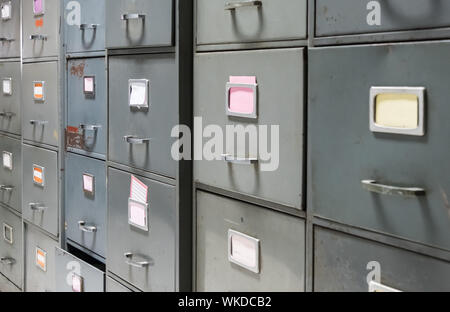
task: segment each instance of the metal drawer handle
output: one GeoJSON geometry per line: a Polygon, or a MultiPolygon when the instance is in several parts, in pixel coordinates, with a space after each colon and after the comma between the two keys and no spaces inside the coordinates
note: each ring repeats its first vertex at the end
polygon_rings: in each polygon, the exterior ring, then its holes
{"type": "Polygon", "coordinates": [[[2,257],[1,259],[0,257],[0,262],[5,265],[12,265],[16,263],[16,260],[14,258],[6,257],[2,257]]]}
{"type": "Polygon", "coordinates": [[[30,203],[29,205],[31,210],[37,211],[41,212],[47,209],[48,208],[43,205],[44,204],[36,203],[30,203]]]}
{"type": "Polygon", "coordinates": [[[124,21],[140,19],[145,20],[146,16],[146,14],[134,13],[127,13],[129,14],[124,14],[121,16],[121,20],[126,20],[124,21]]]}
{"type": "Polygon", "coordinates": [[[361,181],[363,189],[376,193],[386,195],[397,195],[407,197],[413,197],[424,196],[426,193],[425,189],[417,187],[402,187],[385,185],[377,183],[375,180],[364,180],[361,181]]]}
{"type": "Polygon", "coordinates": [[[97,24],[80,24],[79,27],[80,30],[84,30],[89,29],[95,30],[101,25],[97,24]]]}
{"type": "Polygon", "coordinates": [[[256,158],[243,158],[232,156],[228,154],[225,154],[221,156],[223,161],[235,164],[250,165],[254,164],[258,162],[258,159],[256,158]]]}
{"type": "Polygon", "coordinates": [[[124,137],[125,142],[126,142],[130,144],[147,144],[152,139],[148,138],[138,138],[134,136],[129,135],[125,136],[124,137]]]}
{"type": "Polygon", "coordinates": [[[1,37],[0,40],[0,42],[12,42],[16,40],[14,39],[7,38],[5,37],[1,37]]]}
{"type": "Polygon", "coordinates": [[[92,125],[80,124],[80,129],[90,131],[95,131],[101,128],[101,125],[92,125]]]}
{"type": "Polygon", "coordinates": [[[134,267],[139,268],[144,268],[150,265],[150,261],[134,261],[132,260],[133,256],[133,254],[129,252],[128,252],[124,254],[124,255],[126,259],[126,264],[127,264],[134,267]]]}
{"type": "Polygon", "coordinates": [[[93,233],[97,232],[97,227],[95,226],[88,226],[85,221],[80,221],[78,222],[79,228],[80,230],[87,233],[93,233]]]}
{"type": "Polygon", "coordinates": [[[30,124],[40,126],[38,125],[44,126],[42,125],[48,124],[48,121],[40,120],[30,120],[30,124]]]}
{"type": "Polygon", "coordinates": [[[13,191],[14,187],[15,186],[4,185],[0,185],[0,190],[4,191],[8,191],[9,192],[13,191]]]}
{"type": "Polygon", "coordinates": [[[226,3],[225,8],[225,10],[233,11],[234,10],[245,7],[258,7],[258,8],[262,6],[262,1],[242,1],[238,2],[232,2],[226,3]]]}
{"type": "Polygon", "coordinates": [[[31,40],[39,40],[46,41],[48,37],[47,35],[39,35],[35,34],[33,35],[32,35],[28,38],[31,40]]]}
{"type": "Polygon", "coordinates": [[[3,117],[10,118],[16,115],[15,113],[11,112],[0,112],[0,116],[3,117]]]}

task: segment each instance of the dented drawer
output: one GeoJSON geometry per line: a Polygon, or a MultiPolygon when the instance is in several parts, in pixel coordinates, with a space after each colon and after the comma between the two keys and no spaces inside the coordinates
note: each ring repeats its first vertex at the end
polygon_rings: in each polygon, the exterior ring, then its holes
{"type": "Polygon", "coordinates": [[[197,270],[197,291],[229,291],[233,292],[248,291],[303,291],[305,280],[305,224],[302,219],[209,193],[197,191],[197,221],[197,248],[196,252],[197,270]]]}
{"type": "Polygon", "coordinates": [[[0,150],[2,163],[0,165],[0,203],[13,209],[19,212],[22,211],[21,203],[22,173],[22,153],[21,141],[0,134],[0,150]]]}

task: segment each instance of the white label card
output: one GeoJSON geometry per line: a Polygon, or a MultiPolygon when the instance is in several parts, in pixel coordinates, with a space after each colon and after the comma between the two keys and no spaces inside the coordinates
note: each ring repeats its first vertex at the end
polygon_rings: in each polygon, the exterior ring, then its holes
{"type": "Polygon", "coordinates": [[[87,94],[94,94],[95,92],[95,78],[92,76],[88,76],[90,77],[84,77],[84,93],[87,94]]]}
{"type": "Polygon", "coordinates": [[[75,292],[83,292],[83,279],[82,277],[75,274],[73,274],[72,277],[72,291],[75,292]]]}
{"type": "Polygon", "coordinates": [[[12,170],[13,168],[13,166],[12,153],[4,151],[3,152],[3,167],[7,169],[12,170]]]}
{"type": "Polygon", "coordinates": [[[45,97],[44,90],[44,82],[34,82],[33,85],[33,91],[34,99],[40,101],[44,101],[45,97]]]}
{"type": "Polygon", "coordinates": [[[12,80],[8,78],[6,79],[4,79],[3,82],[2,86],[3,88],[3,94],[8,95],[12,95],[12,80]]]}
{"type": "Polygon", "coordinates": [[[130,198],[128,204],[128,214],[129,224],[143,230],[148,231],[148,205],[143,203],[137,202],[130,198]]]}
{"type": "Polygon", "coordinates": [[[142,182],[133,175],[131,175],[130,192],[130,199],[140,203],[147,204],[148,190],[148,186],[142,182]]]}
{"type": "Polygon", "coordinates": [[[145,80],[129,80],[129,106],[134,107],[148,107],[149,83],[149,81],[144,79],[145,80]]]}
{"type": "Polygon", "coordinates": [[[83,188],[84,192],[88,193],[92,195],[94,194],[94,182],[94,176],[93,176],[89,174],[83,174],[83,188]]]}
{"type": "Polygon", "coordinates": [[[239,265],[255,273],[259,273],[259,240],[241,233],[229,229],[228,237],[229,235],[229,260],[234,263],[239,265]]]}
{"type": "Polygon", "coordinates": [[[6,3],[2,4],[1,9],[1,18],[5,20],[10,19],[11,19],[11,10],[12,12],[11,2],[6,3]]]}

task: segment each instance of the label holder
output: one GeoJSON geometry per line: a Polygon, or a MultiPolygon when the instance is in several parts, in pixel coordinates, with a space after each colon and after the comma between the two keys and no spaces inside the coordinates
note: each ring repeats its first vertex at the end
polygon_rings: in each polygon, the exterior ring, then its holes
{"type": "Polygon", "coordinates": [[[6,242],[11,245],[13,245],[14,241],[13,234],[13,227],[12,227],[5,223],[3,223],[3,237],[6,242]]]}
{"type": "Polygon", "coordinates": [[[11,20],[12,16],[12,5],[11,1],[9,1],[1,4],[1,17],[2,21],[4,21],[11,20]],[[10,13],[6,16],[3,15],[4,9],[6,7],[10,8],[9,9],[8,13],[10,13]]]}
{"type": "Polygon", "coordinates": [[[135,200],[129,197],[128,202],[128,224],[132,226],[147,232],[149,231],[149,218],[148,220],[149,212],[149,207],[148,203],[143,203],[135,200]],[[145,216],[145,223],[144,225],[138,224],[132,221],[132,217],[131,208],[134,206],[140,206],[144,210],[145,216]]]}
{"type": "Polygon", "coordinates": [[[45,167],[40,166],[33,164],[33,180],[34,184],[38,185],[39,186],[44,187],[45,185],[45,167]],[[41,181],[37,180],[40,178],[38,177],[36,177],[35,174],[36,169],[40,170],[41,174],[41,181]]]}
{"type": "Polygon", "coordinates": [[[87,196],[94,197],[95,193],[95,176],[87,173],[83,173],[82,176],[82,185],[83,191],[87,196]],[[85,182],[85,178],[91,179],[92,183],[92,188],[90,191],[89,189],[86,185],[85,182]]]}
{"type": "Polygon", "coordinates": [[[35,17],[44,15],[45,13],[45,0],[33,0],[33,14],[35,17]],[[37,4],[39,3],[41,4],[41,8],[39,11],[37,4]]]}
{"type": "Polygon", "coordinates": [[[13,94],[12,91],[12,78],[3,78],[2,83],[2,87],[3,95],[11,96],[13,94]],[[9,92],[5,86],[6,86],[5,84],[10,85],[8,86],[9,90],[9,92]]]}
{"type": "Polygon", "coordinates": [[[235,83],[227,82],[226,87],[226,97],[225,108],[227,116],[231,116],[252,119],[257,119],[258,117],[258,84],[247,84],[235,83]],[[249,114],[234,112],[230,110],[230,98],[231,92],[233,88],[244,88],[252,90],[253,94],[253,112],[249,114]]]}
{"type": "Polygon", "coordinates": [[[37,246],[35,252],[36,252],[35,256],[36,266],[40,269],[45,272],[47,272],[47,261],[46,263],[47,257],[47,252],[38,247],[37,246]],[[44,258],[43,259],[43,261],[41,261],[40,257],[44,258]]]}
{"type": "Polygon", "coordinates": [[[83,79],[83,93],[88,97],[95,97],[95,91],[96,85],[95,80],[95,76],[84,76],[83,79]],[[92,90],[88,89],[89,85],[87,82],[87,80],[92,80],[92,90]]]}
{"type": "Polygon", "coordinates": [[[3,168],[7,169],[11,171],[13,170],[13,154],[11,152],[3,151],[2,156],[2,162],[3,168]],[[9,160],[9,165],[8,165],[7,161],[8,162],[9,160]],[[6,160],[9,159],[8,161],[6,160]]]}
{"type": "Polygon", "coordinates": [[[228,260],[233,263],[238,265],[254,273],[259,274],[260,272],[260,240],[242,233],[229,229],[228,232],[228,260]],[[237,259],[233,254],[233,249],[232,242],[233,236],[237,236],[242,238],[246,240],[253,245],[253,248],[256,254],[255,261],[255,266],[250,266],[237,259]]]}
{"type": "Polygon", "coordinates": [[[33,81],[33,99],[36,101],[40,102],[44,102],[45,100],[45,81],[33,81]],[[42,94],[40,95],[35,92],[37,87],[38,88],[39,88],[38,84],[42,85],[40,87],[42,90],[42,94]]]}
{"type": "Polygon", "coordinates": [[[150,85],[150,81],[147,79],[129,79],[128,86],[128,103],[130,108],[144,109],[148,109],[150,105],[149,101],[150,85]],[[139,84],[144,85],[145,89],[144,99],[144,103],[142,104],[132,104],[133,96],[133,86],[139,84]]]}

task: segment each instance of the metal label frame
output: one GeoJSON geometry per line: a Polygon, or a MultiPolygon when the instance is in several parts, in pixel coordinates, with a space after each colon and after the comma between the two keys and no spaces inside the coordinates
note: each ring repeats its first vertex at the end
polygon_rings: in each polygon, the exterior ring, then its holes
{"type": "Polygon", "coordinates": [[[45,187],[45,167],[40,166],[33,164],[33,176],[32,174],[33,182],[34,184],[43,187],[45,187]],[[39,182],[35,181],[35,177],[34,174],[35,168],[38,168],[42,170],[42,183],[37,183],[39,182]]]}
{"type": "Polygon", "coordinates": [[[95,92],[96,86],[95,76],[84,76],[83,79],[83,92],[86,96],[93,97],[95,96],[95,92]],[[86,91],[86,79],[92,79],[93,81],[93,91],[86,91]]]}
{"type": "Polygon", "coordinates": [[[13,231],[13,227],[12,227],[5,223],[3,223],[3,237],[5,241],[11,245],[15,244],[14,243],[13,231]],[[9,234],[10,239],[7,238],[7,233],[8,231],[10,235],[9,234]]]}
{"type": "Polygon", "coordinates": [[[13,154],[11,152],[3,151],[2,154],[2,164],[3,168],[7,169],[11,171],[13,170],[13,165],[14,167],[13,160],[13,154]],[[5,155],[9,155],[8,156],[10,159],[11,166],[10,167],[6,166],[5,167],[4,160],[5,155]]]}
{"type": "Polygon", "coordinates": [[[226,94],[225,109],[227,116],[231,116],[252,119],[257,119],[258,117],[258,84],[243,84],[233,83],[227,82],[226,87],[226,94]],[[232,88],[244,88],[251,89],[253,92],[253,113],[249,114],[239,113],[230,111],[229,107],[230,103],[230,93],[232,88]]]}
{"type": "Polygon", "coordinates": [[[2,11],[4,6],[9,6],[10,9],[9,14],[10,12],[9,17],[3,18],[5,17],[1,16],[1,20],[3,21],[7,21],[12,19],[12,13],[13,15],[12,10],[13,9],[12,2],[10,1],[6,2],[3,2],[1,5],[1,9],[2,11]]]}
{"type": "Polygon", "coordinates": [[[41,0],[42,2],[42,10],[40,12],[36,12],[35,7],[35,1],[37,0],[33,0],[33,14],[35,17],[39,16],[43,16],[45,13],[45,0],[41,0]]]}
{"type": "Polygon", "coordinates": [[[131,198],[129,198],[128,201],[128,224],[132,226],[147,232],[149,231],[149,204],[147,204],[134,200],[131,198]],[[144,226],[139,225],[134,223],[135,222],[131,222],[131,217],[130,204],[140,205],[145,209],[146,215],[146,225],[144,226]]]}
{"type": "Polygon", "coordinates": [[[35,265],[40,269],[45,272],[47,272],[47,252],[42,249],[38,247],[36,247],[35,250],[35,265]],[[38,261],[38,256],[39,250],[42,253],[45,259],[44,267],[41,266],[38,261]]]}
{"type": "Polygon", "coordinates": [[[95,176],[91,174],[85,173],[83,173],[82,176],[82,188],[84,193],[89,196],[93,197],[95,194],[95,176]],[[85,176],[91,178],[92,180],[92,191],[88,191],[85,187],[84,182],[84,178],[85,176]]]}
{"type": "Polygon", "coordinates": [[[229,228],[228,233],[228,260],[233,263],[238,265],[248,270],[257,274],[261,273],[260,272],[260,240],[242,233],[236,231],[229,228]],[[236,260],[233,256],[232,252],[233,248],[232,243],[232,238],[234,235],[242,237],[247,240],[253,243],[254,245],[255,250],[257,254],[256,261],[256,263],[254,267],[248,266],[236,260]]]}
{"type": "Polygon", "coordinates": [[[45,94],[45,81],[33,81],[33,97],[34,101],[43,102],[44,102],[46,97],[45,94]],[[34,90],[35,90],[35,85],[39,83],[40,84],[42,84],[42,98],[36,98],[34,90]]]}
{"type": "Polygon", "coordinates": [[[150,91],[150,81],[147,79],[129,79],[128,84],[128,104],[130,108],[144,109],[148,109],[150,105],[150,95],[149,97],[150,91]],[[142,105],[132,105],[131,102],[131,97],[133,84],[137,84],[135,83],[144,83],[146,88],[145,97],[145,103],[142,105]]]}
{"type": "Polygon", "coordinates": [[[426,88],[422,87],[371,87],[370,92],[370,130],[373,132],[387,133],[416,136],[425,136],[425,92],[426,88]],[[404,129],[392,127],[381,126],[375,122],[376,104],[376,100],[377,96],[385,93],[396,94],[412,94],[417,96],[418,100],[418,124],[417,128],[409,129],[404,129]]]}
{"type": "Polygon", "coordinates": [[[2,81],[2,91],[3,95],[12,96],[13,92],[13,89],[12,78],[3,78],[2,81]],[[7,81],[9,81],[10,85],[10,92],[5,92],[4,83],[7,81]]]}
{"type": "Polygon", "coordinates": [[[387,286],[375,281],[371,281],[369,284],[369,292],[403,292],[401,291],[387,286]]]}

